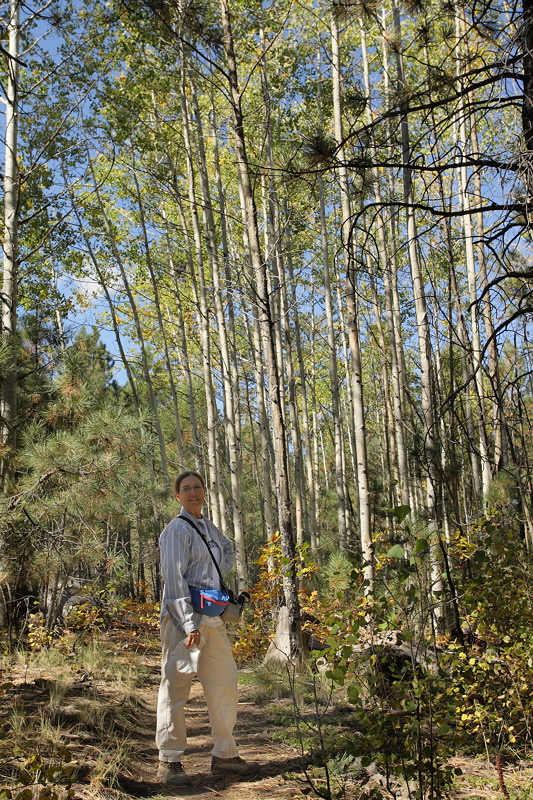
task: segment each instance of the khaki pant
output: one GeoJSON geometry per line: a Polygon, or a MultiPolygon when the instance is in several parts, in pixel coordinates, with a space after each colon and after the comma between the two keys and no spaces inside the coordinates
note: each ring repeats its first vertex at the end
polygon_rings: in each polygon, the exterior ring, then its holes
{"type": "MultiPolygon", "coordinates": [[[[237,669],[225,627],[220,619],[215,625],[201,623],[199,629],[205,641],[201,651],[198,668],[198,678],[202,685],[206,700],[213,741],[212,755],[222,758],[233,758],[239,754],[232,734],[236,719],[238,697],[237,690],[237,669]]],[[[162,650],[162,661],[161,680],[158,697],[156,741],[161,761],[170,762],[180,761],[185,751],[187,735],[184,708],[188,699],[193,676],[187,677],[182,686],[171,685],[165,674],[166,658],[186,635],[172,623],[171,618],[167,615],[163,618],[161,630],[162,650]]]]}

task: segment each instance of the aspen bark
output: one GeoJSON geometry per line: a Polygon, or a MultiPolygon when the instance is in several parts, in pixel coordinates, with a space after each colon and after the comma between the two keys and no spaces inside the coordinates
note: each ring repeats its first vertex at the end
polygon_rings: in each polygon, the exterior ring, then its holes
{"type": "Polygon", "coordinates": [[[194,248],[195,276],[198,282],[197,295],[199,323],[200,332],[207,421],[207,481],[211,516],[215,525],[225,532],[226,528],[223,509],[221,484],[219,480],[219,462],[217,428],[217,413],[212,373],[213,369],[211,350],[210,319],[205,278],[203,248],[203,241],[198,211],[195,174],[189,123],[189,114],[186,84],[186,67],[183,59],[180,89],[180,102],[182,114],[182,126],[187,167],[188,183],[188,196],[193,234],[194,248]]]}
{"type": "MultiPolygon", "coordinates": [[[[472,365],[478,410],[479,449],[481,461],[482,487],[482,495],[486,497],[492,477],[490,458],[485,419],[483,376],[481,357],[481,342],[478,312],[476,276],[476,269],[473,238],[473,224],[470,212],[469,181],[468,171],[463,159],[463,163],[459,169],[459,182],[461,206],[464,213],[462,217],[465,242],[465,254],[469,292],[472,339],[472,365]]],[[[464,99],[462,96],[459,103],[459,113],[458,126],[459,132],[458,145],[463,156],[467,145],[466,118],[467,114],[464,99]]],[[[459,77],[463,72],[463,58],[461,52],[461,42],[465,34],[465,29],[459,6],[456,6],[456,36],[459,53],[457,64],[457,72],[459,77]]]]}
{"type": "MultiPolygon", "coordinates": [[[[293,323],[298,366],[298,378],[300,386],[301,417],[302,415],[301,436],[303,456],[303,469],[306,473],[302,477],[302,495],[303,511],[312,551],[315,555],[318,551],[317,544],[316,496],[312,448],[307,394],[308,381],[305,367],[299,316],[296,299],[293,295],[291,302],[292,306],[295,311],[293,323]],[[305,496],[308,500],[305,505],[305,496]]],[[[290,282],[294,291],[296,286],[292,261],[290,241],[287,248],[287,263],[290,282]]]]}
{"type": "Polygon", "coordinates": [[[324,282],[324,296],[327,330],[329,372],[331,395],[331,403],[334,431],[335,470],[336,482],[338,534],[341,547],[346,545],[347,537],[345,484],[345,475],[342,456],[344,444],[342,430],[337,362],[337,350],[331,286],[330,259],[327,233],[325,191],[323,178],[320,174],[318,181],[321,253],[322,257],[322,271],[324,282]]]}
{"type": "Polygon", "coordinates": [[[17,290],[19,259],[18,235],[19,229],[19,203],[20,181],[18,162],[19,67],[20,17],[20,0],[11,0],[7,30],[8,38],[7,79],[5,110],[4,193],[3,272],[3,282],[1,302],[1,332],[3,342],[7,347],[9,361],[2,373],[0,399],[0,487],[4,487],[11,455],[16,445],[17,392],[18,388],[16,338],[17,310],[17,290]]]}
{"type": "MultiPolygon", "coordinates": [[[[196,408],[188,343],[183,311],[181,276],[175,264],[167,224],[165,232],[168,248],[170,269],[173,281],[176,309],[177,326],[179,334],[179,345],[178,349],[179,359],[186,382],[189,414],[189,420],[191,427],[191,435],[194,446],[194,460],[196,470],[201,471],[203,467],[202,460],[202,450],[197,422],[196,408]]],[[[194,275],[194,266],[192,256],[193,249],[190,238],[182,201],[178,186],[177,178],[174,167],[172,167],[172,183],[178,207],[180,221],[186,247],[186,251],[188,274],[194,275]]],[[[166,214],[163,215],[166,223],[166,214]]]]}
{"type": "Polygon", "coordinates": [[[107,237],[122,279],[130,307],[140,350],[143,375],[146,386],[151,415],[159,445],[161,464],[161,470],[165,492],[169,492],[170,484],[165,439],[157,408],[155,394],[151,377],[143,332],[137,306],[115,236],[103,202],[97,180],[94,172],[91,157],[87,152],[89,167],[93,182],[95,196],[99,207],[107,237]]]}
{"type": "MultiPolygon", "coordinates": [[[[385,307],[387,327],[388,351],[390,355],[390,383],[392,391],[393,447],[395,476],[398,486],[398,498],[403,505],[410,505],[409,476],[406,443],[403,401],[403,388],[398,348],[402,348],[401,332],[396,330],[397,323],[393,310],[393,277],[391,273],[396,267],[396,259],[389,255],[390,249],[387,242],[386,225],[382,204],[379,169],[373,166],[373,177],[374,195],[377,206],[377,245],[381,270],[383,275],[385,293],[385,307]]],[[[361,36],[361,48],[365,89],[367,97],[367,122],[372,124],[374,117],[371,100],[371,92],[370,73],[366,40],[366,33],[362,19],[360,17],[359,24],[361,36]]],[[[371,141],[371,153],[375,152],[375,145],[371,141]]],[[[389,391],[387,384],[384,390],[388,397],[389,391]]],[[[395,247],[394,240],[391,247],[395,247]]],[[[385,357],[385,348],[382,353],[385,357]]]]}
{"type": "Polygon", "coordinates": [[[163,347],[164,362],[166,368],[173,408],[174,418],[174,426],[176,438],[177,464],[183,464],[183,450],[181,424],[179,413],[177,392],[173,374],[173,367],[171,361],[167,335],[162,312],[157,279],[152,261],[144,210],[144,205],[136,171],[135,162],[132,158],[132,173],[143,238],[146,264],[152,285],[153,297],[159,330],[163,347]]]}
{"type": "Polygon", "coordinates": [[[356,285],[357,281],[353,255],[353,244],[351,240],[351,214],[347,170],[345,164],[341,102],[341,75],[340,68],[339,35],[334,13],[330,17],[331,31],[333,98],[335,137],[339,162],[339,175],[342,216],[342,237],[346,266],[348,326],[352,373],[352,387],[354,402],[354,419],[356,454],[356,477],[358,492],[359,530],[367,591],[372,594],[374,583],[373,548],[371,529],[370,500],[368,481],[368,471],[361,357],[356,285]]]}
{"type": "Polygon", "coordinates": [[[233,130],[236,150],[238,173],[244,204],[243,214],[248,238],[250,259],[256,283],[256,303],[258,310],[263,352],[265,359],[273,429],[276,489],[282,553],[288,562],[283,579],[284,594],[288,613],[289,659],[299,661],[303,657],[304,649],[300,618],[300,609],[295,571],[295,552],[288,465],[286,430],[283,414],[279,364],[276,359],[275,334],[273,312],[270,300],[266,266],[261,254],[255,204],[251,182],[246,148],[244,126],[230,14],[227,0],[220,1],[224,48],[228,70],[227,74],[233,115],[233,130]]]}
{"type": "Polygon", "coordinates": [[[239,584],[243,588],[248,585],[248,574],[244,534],[241,495],[241,445],[236,421],[237,417],[238,374],[235,363],[231,359],[227,330],[227,324],[223,304],[223,292],[213,207],[207,172],[207,162],[202,123],[194,84],[191,80],[192,102],[196,124],[198,151],[198,167],[200,176],[207,249],[213,286],[213,295],[220,355],[224,404],[224,426],[230,473],[230,485],[229,504],[235,544],[236,567],[239,584]]]}
{"type": "MultiPolygon", "coordinates": [[[[423,276],[420,266],[417,247],[417,228],[413,204],[412,171],[410,165],[410,138],[408,116],[408,103],[404,100],[401,124],[401,138],[403,197],[405,208],[409,259],[413,289],[420,361],[420,373],[423,432],[423,450],[425,459],[426,479],[426,511],[428,516],[432,541],[432,592],[437,595],[442,592],[442,577],[439,563],[440,559],[438,537],[436,470],[437,464],[436,433],[434,410],[434,400],[431,355],[431,339],[423,276]]],[[[401,48],[401,35],[400,12],[397,4],[394,0],[393,7],[394,30],[397,40],[397,47],[395,54],[398,89],[402,94],[406,94],[406,89],[401,48]]],[[[443,612],[441,601],[437,600],[435,607],[435,616],[441,619],[443,612]]]]}

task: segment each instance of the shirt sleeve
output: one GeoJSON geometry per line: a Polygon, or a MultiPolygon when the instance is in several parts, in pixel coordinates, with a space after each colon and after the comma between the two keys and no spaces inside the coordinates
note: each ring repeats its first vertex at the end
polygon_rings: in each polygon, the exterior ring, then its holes
{"type": "Polygon", "coordinates": [[[193,609],[186,578],[187,571],[191,549],[189,526],[176,518],[169,523],[161,535],[159,543],[160,547],[160,559],[161,573],[165,588],[166,610],[175,624],[187,634],[197,629],[200,621],[200,615],[193,609]]]}

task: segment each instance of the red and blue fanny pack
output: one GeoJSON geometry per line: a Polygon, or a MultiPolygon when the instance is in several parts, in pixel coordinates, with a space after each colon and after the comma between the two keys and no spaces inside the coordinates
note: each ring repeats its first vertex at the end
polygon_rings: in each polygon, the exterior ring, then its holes
{"type": "Polygon", "coordinates": [[[216,589],[205,589],[192,586],[188,586],[192,604],[195,610],[204,615],[213,617],[220,616],[224,611],[228,605],[229,599],[229,592],[216,589]]]}

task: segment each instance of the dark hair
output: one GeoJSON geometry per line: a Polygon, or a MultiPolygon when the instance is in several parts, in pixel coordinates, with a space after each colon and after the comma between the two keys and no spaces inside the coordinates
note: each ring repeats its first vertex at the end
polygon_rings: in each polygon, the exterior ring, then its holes
{"type": "Polygon", "coordinates": [[[175,494],[179,493],[181,482],[187,478],[193,476],[199,479],[204,489],[206,488],[204,477],[194,470],[186,470],[179,475],[175,480],[174,489],[175,494]]]}

